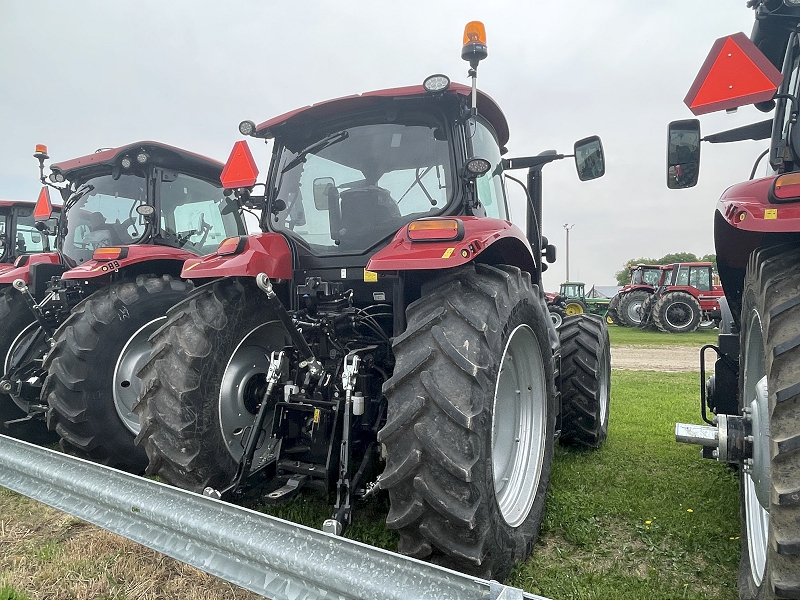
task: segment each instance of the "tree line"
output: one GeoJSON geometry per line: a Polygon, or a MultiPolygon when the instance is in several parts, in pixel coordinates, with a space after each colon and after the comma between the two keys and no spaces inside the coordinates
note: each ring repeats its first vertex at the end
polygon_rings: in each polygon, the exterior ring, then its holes
{"type": "Polygon", "coordinates": [[[698,258],[694,253],[673,253],[665,255],[659,259],[645,258],[633,258],[626,262],[622,269],[615,274],[618,285],[623,286],[629,283],[630,279],[630,273],[629,266],[641,264],[653,264],[664,265],[676,263],[691,262],[712,262],[714,272],[717,273],[716,254],[708,254],[698,258]]]}

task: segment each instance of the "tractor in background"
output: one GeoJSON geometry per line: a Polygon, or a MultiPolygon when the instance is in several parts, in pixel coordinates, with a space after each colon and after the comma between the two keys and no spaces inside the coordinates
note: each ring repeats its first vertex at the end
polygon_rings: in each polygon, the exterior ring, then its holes
{"type": "Polygon", "coordinates": [[[594,314],[605,318],[608,311],[610,300],[606,298],[597,298],[587,297],[585,293],[585,284],[581,282],[565,282],[560,285],[560,289],[558,294],[547,293],[548,309],[555,326],[559,328],[565,317],[585,313],[594,314]]]}
{"type": "Polygon", "coordinates": [[[653,265],[642,264],[633,266],[629,265],[630,275],[630,280],[628,284],[622,287],[612,299],[608,307],[607,315],[614,324],[630,327],[638,326],[641,321],[640,307],[644,301],[652,292],[661,279],[662,271],[662,265],[653,265]]]}
{"type": "Polygon", "coordinates": [[[705,371],[703,350],[713,349],[717,357],[713,374],[700,389],[701,417],[708,425],[676,424],[677,441],[702,445],[702,456],[737,466],[740,480],[741,550],[739,593],[741,599],[800,598],[800,338],[797,331],[800,320],[800,127],[797,123],[800,106],[800,6],[792,0],[750,0],[747,5],[755,11],[755,24],[749,39],[743,32],[717,40],[684,101],[695,115],[752,104],[773,115],[763,121],[702,137],[697,118],[669,123],[667,151],[667,186],[673,190],[695,186],[699,174],[701,141],[723,143],[744,140],[768,140],[768,148],[758,157],[748,180],[729,186],[723,193],[714,212],[714,235],[718,270],[725,296],[720,299],[721,318],[718,343],[701,349],[701,379],[705,371]],[[755,179],[760,160],[767,156],[772,174],[755,179]]]}
{"type": "MultiPolygon", "coordinates": [[[[283,502],[308,489],[330,494],[332,513],[322,529],[340,536],[358,501],[384,490],[389,495],[388,527],[398,531],[400,553],[499,580],[530,553],[541,524],[557,430],[562,443],[597,448],[607,435],[610,370],[609,340],[604,320],[590,314],[567,317],[558,333],[549,318],[541,285],[542,261],[556,252],[541,236],[541,175],[543,166],[566,156],[559,153],[503,159],[510,128],[499,106],[476,87],[477,63],[487,55],[483,24],[468,24],[461,56],[470,63],[471,88],[434,74],[421,85],[375,91],[315,104],[262,122],[242,121],[238,131],[253,140],[275,140],[265,183],[256,185],[258,170],[246,141],[236,142],[221,180],[240,202],[261,202],[263,234],[227,238],[212,255],[186,261],[182,276],[210,280],[169,311],[166,323],[151,336],[152,352],[140,372],[142,392],[135,408],[142,426],[136,440],[149,456],[148,472],[169,483],[217,498],[236,499],[252,493],[266,502],[283,502]],[[504,172],[528,169],[527,233],[509,222],[504,172]]],[[[576,141],[573,153],[581,180],[595,179],[605,172],[599,137],[576,141]]]]}
{"type": "Polygon", "coordinates": [[[166,310],[189,294],[193,284],[180,276],[185,259],[214,251],[225,237],[245,232],[236,203],[225,196],[218,178],[224,165],[205,157],[157,142],[140,142],[51,165],[49,178],[44,176],[44,162],[49,158],[46,147],[38,145],[36,153],[44,186],[34,211],[37,230],[56,239],[54,251],[19,258],[12,269],[0,274],[0,314],[7,325],[0,332],[0,358],[4,362],[0,387],[0,412],[10,427],[47,427],[58,434],[65,451],[134,472],[144,471],[146,454],[132,443],[140,425],[132,409],[141,385],[136,373],[149,352],[148,337],[164,321],[166,310]],[[60,211],[54,212],[48,190],[56,188],[64,202],[60,211]]]}
{"type": "Polygon", "coordinates": [[[50,251],[50,241],[47,235],[35,227],[35,221],[33,217],[35,202],[25,201],[0,200],[0,273],[11,269],[17,259],[28,261],[32,255],[50,251]],[[22,255],[29,258],[21,259],[22,255]]]}

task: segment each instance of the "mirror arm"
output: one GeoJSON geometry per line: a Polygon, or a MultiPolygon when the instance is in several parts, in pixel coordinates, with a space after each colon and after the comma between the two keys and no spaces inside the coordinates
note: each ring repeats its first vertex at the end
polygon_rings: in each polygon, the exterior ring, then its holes
{"type": "Polygon", "coordinates": [[[542,166],[551,162],[575,155],[568,155],[553,153],[555,154],[547,154],[531,157],[523,157],[507,159],[502,159],[502,165],[504,170],[509,170],[542,166]]]}

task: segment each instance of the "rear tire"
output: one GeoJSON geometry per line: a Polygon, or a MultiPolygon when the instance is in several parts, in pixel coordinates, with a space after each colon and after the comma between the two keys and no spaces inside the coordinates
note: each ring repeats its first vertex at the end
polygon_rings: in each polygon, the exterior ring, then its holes
{"type": "Polygon", "coordinates": [[[117,468],[137,473],[142,472],[147,463],[145,452],[133,445],[137,421],[131,410],[141,382],[135,376],[136,362],[142,359],[142,346],[171,306],[187,296],[191,288],[191,283],[165,276],[141,275],[134,280],[123,280],[93,294],[77,305],[54,335],[55,345],[45,360],[44,367],[48,372],[42,391],[42,401],[48,404],[48,426],[62,437],[62,448],[67,452],[117,468]],[[124,377],[119,376],[124,371],[128,371],[124,377]]]}
{"type": "Polygon", "coordinates": [[[786,245],[757,251],[751,256],[744,285],[740,338],[742,342],[740,386],[740,408],[749,407],[753,439],[753,463],[740,469],[742,548],[739,575],[740,598],[745,599],[800,598],[800,435],[800,340],[797,327],[800,314],[800,247],[786,245]]]}
{"type": "Polygon", "coordinates": [[[657,328],[663,332],[676,333],[688,333],[696,330],[700,322],[702,311],[698,300],[690,294],[685,292],[676,291],[666,293],[655,302],[652,310],[653,320],[657,328]]]}
{"type": "MultiPolygon", "coordinates": [[[[149,359],[140,372],[144,390],[134,408],[142,425],[136,443],[146,451],[149,461],[146,472],[158,476],[171,485],[198,492],[208,487],[219,489],[231,482],[242,454],[241,440],[244,429],[253,424],[257,405],[263,395],[270,352],[291,344],[281,325],[268,318],[272,311],[265,294],[256,287],[254,281],[226,278],[198,288],[191,296],[169,311],[166,324],[151,337],[152,350],[149,359]]],[[[255,455],[255,463],[269,451],[269,444],[264,444],[255,455]]]]}
{"type": "Polygon", "coordinates": [[[606,316],[611,324],[620,325],[622,324],[618,313],[618,309],[620,302],[621,298],[620,294],[616,294],[612,299],[608,307],[606,316]]]}
{"type": "Polygon", "coordinates": [[[551,304],[548,308],[549,313],[554,326],[558,329],[561,325],[566,315],[565,311],[560,307],[551,304]]]}
{"type": "Polygon", "coordinates": [[[619,302],[618,315],[621,322],[628,327],[638,327],[642,320],[641,307],[644,302],[651,294],[642,290],[636,290],[626,294],[619,302]]]}
{"type": "Polygon", "coordinates": [[[528,558],[539,532],[552,462],[555,418],[555,391],[547,309],[538,287],[531,284],[529,275],[514,267],[478,265],[463,266],[423,286],[422,297],[407,308],[408,329],[394,340],[393,349],[397,363],[392,377],[383,385],[388,401],[387,425],[378,433],[387,453],[387,463],[379,485],[389,491],[391,506],[386,526],[399,530],[399,552],[454,569],[502,581],[516,562],[528,558]]]}
{"type": "Polygon", "coordinates": [[[607,439],[610,391],[611,387],[610,342],[607,328],[602,318],[592,315],[567,317],[560,330],[561,350],[562,405],[562,428],[559,440],[561,444],[597,448],[607,439]]]}

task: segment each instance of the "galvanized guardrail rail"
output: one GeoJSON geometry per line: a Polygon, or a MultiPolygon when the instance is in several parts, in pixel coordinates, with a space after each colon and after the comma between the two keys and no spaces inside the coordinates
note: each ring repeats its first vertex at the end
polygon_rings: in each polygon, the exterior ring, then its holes
{"type": "Polygon", "coordinates": [[[0,485],[56,508],[273,600],[337,599],[346,600],[547,600],[515,588],[469,576],[367,545],[122,472],[11,438],[0,434],[0,485]]]}

